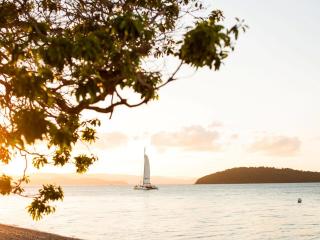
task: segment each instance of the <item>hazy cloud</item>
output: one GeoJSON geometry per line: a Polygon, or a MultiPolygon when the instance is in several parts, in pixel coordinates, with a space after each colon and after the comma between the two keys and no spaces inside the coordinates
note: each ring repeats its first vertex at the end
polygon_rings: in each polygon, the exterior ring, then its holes
{"type": "Polygon", "coordinates": [[[296,154],[300,150],[301,142],[297,137],[275,136],[266,136],[256,140],[249,148],[249,151],[254,152],[260,152],[270,156],[292,156],[296,154]]]}
{"type": "Polygon", "coordinates": [[[223,123],[218,121],[216,121],[212,122],[209,126],[211,128],[223,127],[223,123]]]}
{"type": "Polygon", "coordinates": [[[230,139],[235,140],[239,139],[239,134],[235,133],[231,135],[230,138],[230,139]]]}
{"type": "Polygon", "coordinates": [[[163,149],[172,147],[190,151],[219,151],[221,148],[220,144],[217,142],[220,137],[219,133],[216,131],[209,130],[203,127],[199,126],[192,126],[190,127],[186,127],[176,132],[160,132],[155,134],[151,136],[151,143],[160,149],[163,149]]]}
{"type": "Polygon", "coordinates": [[[104,133],[98,134],[98,138],[96,142],[95,141],[95,146],[102,149],[106,149],[115,148],[119,147],[124,146],[128,143],[128,136],[123,133],[119,132],[111,132],[107,133],[104,133]]]}

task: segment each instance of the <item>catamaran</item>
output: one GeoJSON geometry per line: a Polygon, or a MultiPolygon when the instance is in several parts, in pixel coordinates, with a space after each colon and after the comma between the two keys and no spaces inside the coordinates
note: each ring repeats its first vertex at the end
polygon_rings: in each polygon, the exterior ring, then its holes
{"type": "Polygon", "coordinates": [[[143,182],[142,186],[141,184],[134,186],[134,189],[137,190],[150,190],[159,189],[156,186],[151,184],[150,179],[150,166],[149,159],[146,153],[145,148],[144,150],[144,169],[143,178],[143,182]]]}

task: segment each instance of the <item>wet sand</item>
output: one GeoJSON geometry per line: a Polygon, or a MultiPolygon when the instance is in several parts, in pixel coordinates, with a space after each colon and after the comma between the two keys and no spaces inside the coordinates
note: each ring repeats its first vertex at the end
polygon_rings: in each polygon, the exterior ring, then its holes
{"type": "Polygon", "coordinates": [[[21,228],[0,224],[0,240],[79,240],[79,239],[67,237],[60,236],[58,235],[41,232],[28,229],[21,228]]]}

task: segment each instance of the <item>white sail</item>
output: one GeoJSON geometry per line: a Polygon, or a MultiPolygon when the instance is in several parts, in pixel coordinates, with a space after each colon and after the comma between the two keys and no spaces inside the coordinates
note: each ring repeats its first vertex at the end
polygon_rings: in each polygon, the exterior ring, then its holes
{"type": "Polygon", "coordinates": [[[150,182],[150,165],[148,155],[147,157],[146,153],[144,153],[144,170],[143,181],[143,185],[148,185],[152,184],[150,182]]]}

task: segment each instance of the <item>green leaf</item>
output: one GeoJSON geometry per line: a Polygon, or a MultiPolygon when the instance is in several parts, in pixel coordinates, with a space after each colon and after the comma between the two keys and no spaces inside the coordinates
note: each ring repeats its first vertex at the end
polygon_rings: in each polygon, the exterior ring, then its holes
{"type": "Polygon", "coordinates": [[[0,194],[4,195],[8,195],[10,194],[12,189],[11,182],[12,178],[6,175],[2,175],[0,178],[0,194]]]}
{"type": "Polygon", "coordinates": [[[48,185],[43,185],[39,192],[38,196],[34,198],[30,205],[26,208],[34,220],[39,220],[45,215],[55,212],[55,207],[51,206],[49,202],[54,201],[63,200],[64,195],[62,190],[60,186],[48,185]]]}
{"type": "Polygon", "coordinates": [[[53,157],[54,165],[56,166],[58,165],[63,166],[69,161],[71,154],[70,149],[68,148],[61,148],[56,151],[54,156],[53,157]]]}
{"type": "Polygon", "coordinates": [[[38,139],[42,140],[44,135],[47,133],[48,129],[49,122],[45,119],[45,115],[44,112],[38,109],[20,109],[13,117],[13,125],[14,123],[16,129],[16,133],[24,137],[28,144],[29,143],[33,143],[38,139]]]}
{"type": "Polygon", "coordinates": [[[48,162],[47,158],[46,158],[43,156],[38,156],[33,158],[33,162],[32,162],[34,167],[38,169],[39,169],[45,165],[49,163],[48,162]]]}
{"type": "Polygon", "coordinates": [[[77,173],[83,173],[87,171],[90,165],[92,165],[97,159],[97,158],[93,156],[89,157],[83,154],[80,155],[74,158],[75,160],[75,164],[77,173]]]}

